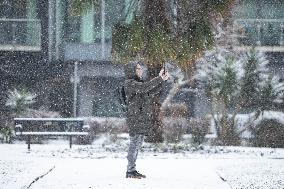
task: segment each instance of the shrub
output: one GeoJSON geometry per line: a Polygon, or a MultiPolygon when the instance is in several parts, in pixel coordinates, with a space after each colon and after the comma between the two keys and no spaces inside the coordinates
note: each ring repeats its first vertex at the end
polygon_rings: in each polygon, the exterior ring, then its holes
{"type": "Polygon", "coordinates": [[[118,118],[107,118],[105,119],[101,118],[97,118],[99,119],[94,119],[86,121],[85,125],[86,124],[90,126],[89,130],[89,134],[90,135],[77,137],[77,139],[75,142],[75,143],[80,144],[91,144],[94,140],[94,139],[98,137],[98,135],[105,133],[110,134],[112,139],[115,140],[116,140],[117,136],[117,134],[122,133],[126,133],[128,130],[124,119],[118,118]]]}
{"type": "Polygon", "coordinates": [[[284,148],[284,125],[280,123],[276,120],[270,119],[263,119],[252,131],[252,136],[253,134],[252,143],[253,145],[259,147],[265,147],[280,148],[284,148]]]}
{"type": "Polygon", "coordinates": [[[217,114],[214,119],[214,123],[217,133],[217,137],[215,141],[214,140],[215,145],[222,145],[229,146],[229,145],[233,146],[237,146],[241,144],[241,135],[243,131],[242,129],[240,132],[236,123],[235,118],[236,114],[232,116],[231,115],[227,115],[223,116],[221,115],[217,116],[217,114]]]}
{"type": "Polygon", "coordinates": [[[11,138],[13,134],[11,133],[13,133],[12,128],[8,126],[3,126],[5,127],[0,127],[0,140],[2,137],[2,140],[6,143],[11,143],[11,138]]]}
{"type": "Polygon", "coordinates": [[[163,122],[164,132],[164,137],[167,142],[172,143],[176,143],[180,141],[181,141],[183,134],[187,133],[186,132],[187,124],[187,122],[185,118],[175,118],[169,117],[171,118],[164,118],[163,122]]]}
{"type": "Polygon", "coordinates": [[[241,112],[250,113],[257,111],[273,110],[283,102],[284,88],[284,83],[276,76],[272,76],[269,74],[268,61],[263,53],[252,50],[245,54],[239,54],[228,49],[216,48],[215,49],[205,52],[204,56],[197,61],[197,70],[194,77],[197,81],[199,87],[206,95],[211,106],[211,112],[214,122],[217,134],[217,138],[216,142],[220,145],[239,145],[242,131],[238,131],[235,116],[241,112]]]}
{"type": "Polygon", "coordinates": [[[189,121],[189,128],[188,126],[189,131],[188,132],[192,134],[192,143],[194,144],[198,144],[198,145],[204,142],[205,140],[205,136],[208,132],[209,130],[210,120],[206,118],[191,118],[189,121]]]}
{"type": "Polygon", "coordinates": [[[187,106],[183,103],[176,103],[174,104],[170,104],[163,110],[162,110],[160,115],[162,120],[163,130],[163,136],[167,142],[171,143],[175,143],[180,141],[182,138],[183,134],[185,134],[187,125],[185,117],[186,117],[187,111],[187,106]]]}
{"type": "Polygon", "coordinates": [[[36,95],[27,90],[27,89],[24,88],[19,90],[18,89],[10,90],[8,92],[8,97],[5,104],[8,107],[12,110],[13,110],[16,115],[18,115],[27,109],[29,106],[35,102],[36,95]]]}
{"type": "Polygon", "coordinates": [[[91,144],[96,137],[100,127],[98,122],[95,121],[84,123],[89,125],[89,129],[88,133],[89,132],[87,136],[80,136],[76,137],[76,139],[74,143],[77,144],[91,144]]]}
{"type": "Polygon", "coordinates": [[[7,112],[0,111],[0,141],[7,143],[11,143],[13,138],[13,120],[9,114],[7,114],[7,112]]]}
{"type": "Polygon", "coordinates": [[[176,104],[171,104],[166,107],[165,110],[163,110],[161,114],[163,118],[164,117],[186,117],[187,115],[187,107],[185,103],[174,103],[176,104]]]}

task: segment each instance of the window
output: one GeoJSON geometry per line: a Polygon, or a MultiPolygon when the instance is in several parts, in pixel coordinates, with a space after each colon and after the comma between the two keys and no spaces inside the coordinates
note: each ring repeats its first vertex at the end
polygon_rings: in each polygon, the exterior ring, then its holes
{"type": "Polygon", "coordinates": [[[235,11],[233,15],[235,19],[240,19],[238,18],[247,19],[279,19],[284,18],[284,2],[281,0],[274,0],[273,2],[265,0],[244,0],[239,2],[239,3],[236,8],[235,6],[235,11]]]}
{"type": "Polygon", "coordinates": [[[100,42],[101,40],[101,9],[92,7],[92,9],[86,14],[82,16],[72,16],[68,15],[67,18],[66,38],[65,40],[66,42],[83,43],[93,43],[100,42]]]}
{"type": "Polygon", "coordinates": [[[118,97],[114,91],[115,91],[117,87],[119,82],[123,82],[122,81],[118,81],[117,78],[109,77],[100,77],[102,78],[97,78],[95,84],[96,82],[94,89],[95,89],[95,93],[93,101],[93,110],[92,112],[93,116],[114,117],[120,117],[124,116],[124,112],[122,109],[121,105],[120,105],[118,97]]]}
{"type": "Polygon", "coordinates": [[[249,0],[245,0],[240,3],[238,7],[236,7],[235,12],[235,28],[241,36],[239,39],[240,45],[251,46],[284,46],[283,42],[284,20],[284,11],[283,13],[284,5],[284,1],[277,0],[270,2],[263,0],[253,1],[249,0]]]}
{"type": "MultiPolygon", "coordinates": [[[[100,5],[92,7],[86,14],[78,16],[72,16],[67,14],[67,7],[66,10],[65,25],[64,29],[65,33],[64,37],[65,47],[65,53],[64,55],[66,60],[98,60],[111,61],[112,34],[112,30],[117,23],[123,21],[131,19],[131,15],[131,11],[126,11],[127,7],[131,10],[132,9],[128,7],[134,7],[132,6],[126,6],[133,1],[131,0],[99,0],[100,5]],[[78,53],[78,46],[80,46],[81,53],[78,53]],[[127,19],[126,16],[125,17],[126,12],[130,15],[127,19]]],[[[71,0],[68,0],[68,5],[70,5],[71,0]]]]}
{"type": "Polygon", "coordinates": [[[0,45],[1,49],[5,48],[14,50],[23,47],[19,50],[28,50],[27,46],[31,46],[31,50],[39,50],[41,45],[41,27],[40,20],[36,18],[38,17],[37,10],[37,0],[24,0],[20,1],[16,0],[5,0],[0,3],[0,30],[1,34],[0,39],[0,45]]]}
{"type": "Polygon", "coordinates": [[[107,42],[111,41],[112,35],[112,30],[113,26],[121,20],[123,13],[125,3],[128,3],[128,0],[103,0],[98,7],[92,7],[85,15],[79,16],[72,16],[68,15],[66,20],[67,24],[66,31],[66,42],[85,43],[101,43],[102,41],[107,42]]]}

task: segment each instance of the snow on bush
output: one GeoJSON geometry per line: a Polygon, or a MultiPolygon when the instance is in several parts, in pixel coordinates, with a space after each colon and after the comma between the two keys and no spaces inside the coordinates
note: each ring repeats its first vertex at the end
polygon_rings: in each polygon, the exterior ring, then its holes
{"type": "Polygon", "coordinates": [[[264,110],[274,110],[279,103],[283,103],[284,89],[284,83],[280,81],[279,77],[270,75],[268,67],[268,62],[264,54],[258,51],[252,50],[242,55],[227,49],[215,48],[212,50],[205,52],[204,56],[197,61],[197,70],[194,77],[198,82],[200,90],[204,91],[211,105],[211,113],[216,129],[218,139],[221,144],[230,145],[238,145],[240,142],[240,135],[244,132],[246,128],[240,130],[237,127],[237,122],[236,118],[237,114],[255,112],[255,117],[249,120],[254,121],[264,110]]]}
{"type": "Polygon", "coordinates": [[[20,90],[16,89],[12,90],[9,90],[8,93],[8,98],[5,104],[5,105],[9,107],[13,110],[17,112],[19,112],[25,110],[27,107],[35,102],[35,99],[37,95],[30,92],[25,89],[20,90]]]}

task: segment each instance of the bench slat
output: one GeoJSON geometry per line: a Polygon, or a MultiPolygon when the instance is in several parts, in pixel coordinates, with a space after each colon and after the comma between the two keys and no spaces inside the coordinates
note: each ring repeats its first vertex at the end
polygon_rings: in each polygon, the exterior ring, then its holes
{"type": "Polygon", "coordinates": [[[76,136],[83,135],[88,135],[88,132],[17,132],[14,134],[19,135],[38,135],[45,136],[43,135],[48,136],[48,135],[53,136],[51,135],[55,136],[74,136],[78,135],[76,136]]]}
{"type": "Polygon", "coordinates": [[[84,119],[82,118],[78,118],[72,117],[74,118],[14,118],[15,124],[16,124],[15,129],[15,134],[18,136],[27,136],[28,150],[30,150],[31,138],[31,137],[36,136],[68,136],[69,138],[69,143],[70,149],[72,146],[72,137],[75,136],[86,136],[90,134],[86,131],[91,127],[88,125],[84,125],[84,119]],[[39,129],[39,127],[38,126],[43,127],[51,127],[56,126],[57,132],[56,130],[52,131],[31,131],[27,128],[30,128],[31,124],[33,125],[36,124],[41,124],[39,125],[37,126],[33,129],[39,129]],[[69,129],[62,132],[61,124],[60,126],[61,123],[65,124],[65,125],[64,129],[67,125],[69,129]],[[61,128],[57,128],[58,126],[61,128]],[[56,123],[58,124],[53,124],[56,123]]]}
{"type": "Polygon", "coordinates": [[[85,120],[82,118],[14,118],[15,121],[40,121],[47,122],[45,121],[56,122],[82,122],[85,120]]]}

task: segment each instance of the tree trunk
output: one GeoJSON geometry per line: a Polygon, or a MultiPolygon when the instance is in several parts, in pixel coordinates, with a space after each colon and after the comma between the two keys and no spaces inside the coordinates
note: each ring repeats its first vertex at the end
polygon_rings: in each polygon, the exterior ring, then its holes
{"type": "MultiPolygon", "coordinates": [[[[154,117],[151,128],[152,128],[149,134],[146,138],[145,141],[147,142],[156,143],[163,142],[163,127],[160,114],[160,109],[161,105],[160,101],[160,97],[158,94],[154,99],[153,108],[152,106],[154,113],[154,117]]],[[[151,79],[157,76],[162,66],[156,65],[156,67],[149,67],[148,71],[149,73],[149,78],[151,79]]]]}
{"type": "MultiPolygon", "coordinates": [[[[148,33],[155,32],[162,29],[168,33],[170,32],[170,23],[169,18],[167,15],[167,0],[144,0],[144,14],[145,12],[144,18],[145,24],[147,28],[148,33]]],[[[154,119],[152,123],[151,130],[148,137],[146,137],[145,141],[154,143],[163,142],[163,131],[161,119],[160,114],[160,109],[161,105],[159,96],[157,95],[154,100],[153,107],[154,115],[154,119]]],[[[149,55],[146,51],[145,58],[150,62],[145,62],[148,66],[149,76],[149,80],[157,76],[159,72],[162,67],[163,61],[156,57],[149,55]]],[[[146,45],[151,42],[151,38],[149,34],[147,38],[146,45]]]]}
{"type": "Polygon", "coordinates": [[[161,105],[159,101],[159,96],[157,96],[156,98],[155,96],[153,108],[154,110],[154,117],[151,128],[149,135],[146,137],[145,141],[148,142],[155,143],[159,143],[164,141],[163,136],[163,126],[160,114],[160,107],[161,105]]]}

